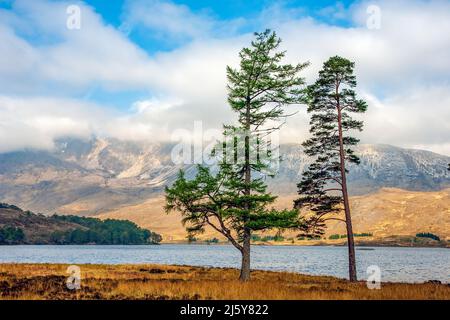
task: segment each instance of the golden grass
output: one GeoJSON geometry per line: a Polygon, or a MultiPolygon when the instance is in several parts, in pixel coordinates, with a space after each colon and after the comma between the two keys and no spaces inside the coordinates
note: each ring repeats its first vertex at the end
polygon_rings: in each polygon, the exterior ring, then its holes
{"type": "Polygon", "coordinates": [[[265,299],[269,300],[306,299],[441,299],[450,300],[450,286],[443,284],[417,284],[385,283],[380,290],[368,290],[365,282],[351,283],[345,280],[322,276],[311,276],[282,272],[252,271],[252,281],[243,284],[237,280],[239,270],[233,269],[211,268],[183,266],[145,265],[80,265],[82,278],[80,290],[70,290],[66,288],[67,270],[68,265],[58,264],[0,264],[0,299],[195,299],[265,299]]]}
{"type": "MultiPolygon", "coordinates": [[[[371,233],[378,238],[382,238],[394,235],[406,235],[413,236],[420,232],[429,232],[439,235],[441,239],[450,239],[450,189],[430,192],[420,192],[389,188],[384,188],[374,193],[351,197],[352,215],[353,228],[355,233],[371,233]]],[[[125,219],[131,220],[141,226],[161,234],[164,242],[168,243],[186,240],[186,233],[178,213],[165,214],[164,209],[165,201],[163,196],[157,196],[142,203],[131,205],[125,205],[112,211],[101,213],[98,217],[104,219],[108,218],[125,219]]],[[[294,200],[298,195],[280,195],[273,206],[278,209],[291,208],[294,200]]],[[[328,221],[326,237],[332,234],[345,234],[345,224],[338,221],[328,221]]],[[[198,237],[201,239],[209,239],[215,237],[222,239],[214,230],[207,228],[206,232],[198,237]]],[[[296,236],[299,232],[285,232],[283,236],[287,238],[296,236]]],[[[302,241],[295,244],[310,245],[314,243],[307,241],[302,241]]],[[[334,244],[335,242],[326,239],[326,243],[334,244]]]]}

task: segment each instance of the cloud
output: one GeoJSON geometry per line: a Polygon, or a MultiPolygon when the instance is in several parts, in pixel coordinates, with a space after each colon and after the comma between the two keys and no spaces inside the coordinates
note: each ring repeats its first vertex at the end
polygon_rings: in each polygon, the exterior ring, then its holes
{"type": "Polygon", "coordinates": [[[104,133],[101,123],[108,123],[113,116],[110,111],[90,103],[81,103],[75,100],[40,97],[26,98],[0,96],[0,152],[5,152],[28,148],[37,149],[49,149],[53,148],[55,139],[69,136],[83,138],[87,139],[93,134],[103,135],[104,133]]]}
{"type": "Polygon", "coordinates": [[[149,1],[129,1],[126,8],[124,23],[130,29],[142,24],[145,28],[150,29],[162,36],[169,36],[177,38],[198,38],[206,35],[211,32],[215,23],[214,19],[204,13],[195,14],[185,5],[177,5],[171,2],[154,0],[149,1]]]}
{"type": "MultiPolygon", "coordinates": [[[[367,100],[369,104],[368,112],[364,115],[365,131],[359,135],[365,143],[388,143],[408,147],[418,147],[450,155],[449,143],[450,131],[450,38],[446,35],[450,33],[450,3],[441,1],[395,1],[380,1],[378,2],[364,2],[352,6],[349,10],[354,20],[352,27],[331,26],[308,18],[296,19],[279,23],[273,26],[278,30],[288,51],[288,58],[293,62],[308,58],[312,63],[306,74],[309,81],[314,81],[323,61],[330,56],[338,54],[355,61],[359,95],[367,100]],[[368,5],[378,5],[381,11],[381,28],[374,30],[366,28],[367,10],[368,5]]],[[[289,123],[290,127],[296,125],[307,126],[307,122],[303,116],[289,123]]],[[[297,136],[306,136],[303,128],[298,130],[297,136]]]]}
{"type": "MultiPolygon", "coordinates": [[[[81,18],[80,29],[68,29],[66,23],[69,16],[65,10],[72,3],[66,2],[29,1],[19,0],[13,3],[13,14],[9,13],[9,18],[0,24],[0,36],[7,41],[2,41],[2,49],[5,54],[0,59],[0,70],[5,71],[5,76],[1,78],[0,85],[8,91],[25,94],[26,93],[41,95],[45,93],[51,95],[58,90],[66,94],[72,94],[82,92],[95,83],[108,90],[124,90],[132,88],[145,88],[149,86],[147,81],[152,70],[151,62],[146,52],[133,43],[124,35],[102,21],[101,17],[90,7],[80,3],[81,18]],[[28,23],[17,22],[20,18],[24,19],[28,23]],[[18,66],[12,69],[11,65],[18,66]]],[[[4,9],[0,15],[5,15],[4,9]]]]}
{"type": "Polygon", "coordinates": [[[364,141],[369,141],[372,143],[390,143],[395,136],[395,144],[399,144],[406,147],[417,148],[423,148],[440,153],[450,154],[450,149],[447,148],[449,144],[450,122],[449,123],[450,115],[450,86],[436,86],[431,87],[417,88],[407,96],[400,94],[391,96],[382,100],[370,95],[363,95],[365,99],[371,107],[364,117],[366,120],[365,130],[361,135],[364,141]]]}
{"type": "MultiPolygon", "coordinates": [[[[450,3],[443,1],[384,1],[358,2],[347,8],[339,5],[322,10],[320,21],[308,16],[302,8],[286,8],[279,4],[265,8],[257,17],[232,20],[219,20],[209,11],[195,12],[185,6],[166,1],[128,2],[123,15],[124,25],[130,28],[143,28],[163,39],[180,43],[173,50],[149,53],[128,37],[124,29],[107,25],[91,6],[80,3],[82,17],[80,30],[70,30],[66,28],[68,2],[29,1],[19,0],[13,3],[12,10],[0,10],[0,65],[2,94],[0,98],[0,151],[29,147],[50,148],[54,138],[59,136],[100,134],[129,139],[169,139],[174,130],[181,128],[192,129],[194,121],[202,120],[205,128],[221,128],[222,123],[236,120],[226,103],[226,65],[238,66],[238,51],[251,40],[252,34],[240,32],[240,27],[274,28],[283,39],[282,48],[287,50],[286,61],[294,63],[310,61],[312,65],[303,72],[309,83],[314,81],[323,62],[330,56],[338,54],[355,61],[359,94],[369,102],[369,109],[365,117],[365,131],[359,135],[364,143],[387,143],[409,147],[420,147],[449,154],[450,50],[450,3]],[[116,112],[110,105],[81,99],[86,93],[98,87],[107,92],[131,92],[138,89],[148,93],[147,97],[139,96],[126,112],[116,112]],[[378,5],[381,11],[381,28],[372,30],[366,27],[368,5],[378,5]],[[349,19],[345,26],[322,22],[331,14],[330,21],[349,19]],[[10,132],[17,132],[15,140],[10,132]]],[[[289,106],[290,110],[299,111],[280,132],[283,142],[301,142],[307,137],[308,119],[305,106],[289,106]]]]}
{"type": "Polygon", "coordinates": [[[121,27],[128,33],[132,32],[135,28],[144,28],[147,32],[148,38],[156,38],[161,41],[181,42],[194,39],[217,37],[228,37],[234,35],[245,23],[245,19],[220,20],[216,17],[208,10],[201,10],[197,12],[193,12],[188,6],[181,4],[176,4],[170,1],[152,0],[136,0],[127,2],[123,16],[123,22],[121,27]]]}
{"type": "Polygon", "coordinates": [[[318,14],[324,18],[327,19],[332,20],[330,21],[344,20],[348,19],[348,14],[349,14],[345,7],[343,3],[338,1],[333,6],[329,6],[321,9],[319,10],[318,14]]]}

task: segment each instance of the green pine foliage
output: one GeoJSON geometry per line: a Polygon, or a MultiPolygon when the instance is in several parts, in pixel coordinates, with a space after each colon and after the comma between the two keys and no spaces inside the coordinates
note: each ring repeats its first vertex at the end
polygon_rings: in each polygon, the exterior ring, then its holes
{"type": "Polygon", "coordinates": [[[416,237],[423,238],[427,238],[432,239],[437,241],[441,241],[440,237],[434,234],[427,232],[425,233],[418,233],[417,232],[416,237]]]}
{"type": "Polygon", "coordinates": [[[61,232],[55,232],[51,234],[51,239],[53,243],[60,244],[92,244],[113,245],[152,244],[159,243],[162,239],[159,234],[141,228],[131,221],[110,219],[102,220],[95,218],[82,217],[69,215],[67,216],[58,216],[56,215],[51,217],[57,220],[75,223],[86,228],[84,229],[77,229],[61,232]]]}
{"type": "Polygon", "coordinates": [[[215,237],[211,239],[207,239],[205,242],[208,244],[217,244],[219,243],[219,239],[215,237]]]}
{"type": "Polygon", "coordinates": [[[304,99],[302,86],[305,80],[297,75],[307,64],[290,65],[281,63],[285,53],[279,50],[280,40],[273,31],[267,30],[262,33],[256,33],[250,47],[242,49],[240,53],[240,69],[227,68],[228,86],[228,102],[237,116],[237,125],[224,125],[225,142],[216,148],[215,153],[219,160],[217,173],[212,173],[210,169],[204,166],[198,166],[198,175],[193,179],[188,181],[182,171],[172,186],[166,188],[166,208],[168,212],[174,210],[180,211],[188,233],[193,234],[204,232],[206,225],[225,236],[242,254],[241,280],[248,280],[250,273],[250,242],[252,232],[273,229],[297,228],[303,225],[296,210],[276,210],[269,207],[277,197],[267,192],[265,177],[273,173],[270,169],[270,151],[260,158],[259,147],[266,142],[263,137],[279,129],[282,120],[287,116],[284,109],[287,105],[298,103],[304,99]],[[237,156],[243,147],[242,159],[237,156]],[[239,145],[239,137],[243,143],[239,145]]]}
{"type": "Polygon", "coordinates": [[[356,79],[353,73],[354,63],[344,58],[336,56],[325,62],[323,68],[319,73],[319,78],[314,84],[308,87],[308,111],[311,115],[310,130],[312,137],[303,143],[304,151],[308,156],[312,157],[314,161],[303,174],[303,178],[298,185],[298,192],[300,196],[295,202],[295,207],[311,210],[314,214],[308,221],[311,227],[310,231],[316,235],[324,235],[325,222],[328,218],[336,219],[332,216],[343,212],[344,199],[342,186],[343,182],[340,168],[341,164],[338,119],[338,108],[342,118],[342,136],[345,162],[359,164],[359,159],[354,153],[353,148],[360,140],[348,135],[349,131],[354,130],[361,131],[363,127],[363,122],[352,118],[350,114],[366,112],[367,104],[362,100],[357,99],[354,89],[356,85],[356,79]]]}
{"type": "MultiPolygon", "coordinates": [[[[339,239],[342,238],[347,238],[347,235],[345,234],[340,235],[338,234],[331,234],[328,239],[333,240],[339,239]]],[[[356,237],[371,237],[374,235],[371,233],[354,233],[353,236],[356,237]]]]}
{"type": "Polygon", "coordinates": [[[7,227],[0,228],[0,245],[8,244],[9,245],[20,244],[24,242],[25,236],[23,230],[20,228],[9,226],[5,226],[7,227]]]}
{"type": "Polygon", "coordinates": [[[239,191],[243,189],[243,182],[235,176],[234,171],[224,169],[213,175],[208,167],[199,166],[197,176],[191,180],[187,180],[183,171],[179,173],[178,178],[172,186],[166,188],[166,209],[180,211],[183,217],[182,222],[191,236],[204,232],[206,225],[211,227],[222,234],[237,247],[241,249],[242,233],[245,225],[253,231],[261,231],[269,229],[281,229],[298,227],[299,223],[297,210],[286,210],[278,211],[266,208],[266,204],[274,201],[276,197],[266,193],[266,187],[260,179],[251,182],[251,186],[255,194],[248,197],[239,195],[239,191]],[[247,218],[244,223],[243,216],[247,218]],[[237,232],[235,236],[232,232],[237,232]]]}
{"type": "Polygon", "coordinates": [[[354,63],[342,57],[334,56],[325,62],[317,80],[314,84],[308,87],[308,112],[311,116],[310,125],[311,138],[303,143],[305,153],[315,160],[304,173],[301,181],[297,186],[300,197],[294,201],[294,207],[311,212],[307,222],[310,227],[308,231],[308,236],[321,236],[325,233],[326,221],[331,219],[345,222],[348,236],[349,260],[349,277],[351,281],[356,281],[356,259],[346,175],[348,171],[346,167],[347,163],[359,164],[359,159],[352,149],[360,140],[349,135],[349,131],[362,131],[363,121],[352,119],[352,114],[363,113],[368,109],[366,102],[357,98],[355,93],[356,79],[353,73],[354,63]],[[338,217],[341,212],[345,212],[345,218],[338,217]]]}
{"type": "Polygon", "coordinates": [[[0,209],[10,209],[14,210],[23,211],[20,208],[14,205],[12,205],[5,203],[0,203],[0,209]]]}

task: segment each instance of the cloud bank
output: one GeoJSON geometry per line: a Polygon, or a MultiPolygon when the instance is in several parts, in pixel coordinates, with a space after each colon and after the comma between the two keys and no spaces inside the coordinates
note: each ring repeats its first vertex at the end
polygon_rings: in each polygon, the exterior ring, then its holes
{"type": "MultiPolygon", "coordinates": [[[[272,27],[283,39],[282,47],[287,51],[286,61],[294,63],[310,61],[312,65],[303,72],[308,82],[313,82],[323,62],[330,56],[338,54],[355,61],[359,94],[369,103],[364,132],[359,135],[364,143],[386,143],[407,147],[417,147],[450,155],[450,6],[449,1],[394,1],[358,2],[345,9],[341,6],[326,8],[318,13],[330,22],[303,14],[301,8],[294,10],[278,5],[269,6],[252,18],[244,17],[227,21],[218,19],[208,11],[194,12],[188,7],[165,1],[133,1],[124,6],[121,27],[111,26],[90,6],[81,2],[81,29],[72,31],[66,27],[68,2],[13,0],[11,9],[0,9],[0,126],[0,152],[31,148],[51,148],[55,139],[66,136],[88,137],[92,135],[111,136],[124,139],[170,140],[171,133],[178,128],[192,129],[195,121],[203,121],[203,128],[220,128],[222,123],[233,122],[235,118],[226,103],[226,65],[238,65],[238,51],[251,40],[252,34],[240,30],[250,27],[259,30],[272,27]],[[153,36],[147,41],[170,41],[175,49],[149,52],[140,43],[132,40],[133,29],[147,30],[153,36]],[[367,24],[369,4],[378,6],[381,16],[379,29],[368,29],[367,24]],[[122,94],[132,95],[136,91],[142,92],[127,107],[118,108],[113,97],[122,94]],[[92,90],[112,99],[98,100],[92,90]],[[346,24],[333,23],[344,20],[346,24]]],[[[308,120],[305,106],[289,106],[299,113],[290,119],[280,133],[283,142],[300,142],[307,138],[308,120]]]]}

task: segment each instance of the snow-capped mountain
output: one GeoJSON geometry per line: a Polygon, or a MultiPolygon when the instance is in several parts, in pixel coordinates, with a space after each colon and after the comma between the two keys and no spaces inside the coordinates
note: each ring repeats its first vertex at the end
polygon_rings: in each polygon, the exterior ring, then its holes
{"type": "MultiPolygon", "coordinates": [[[[388,145],[360,145],[355,149],[361,160],[360,165],[350,164],[348,177],[350,193],[354,195],[367,194],[383,187],[394,187],[408,190],[423,191],[438,190],[450,185],[450,175],[447,169],[450,157],[423,150],[401,148],[388,145]]],[[[299,145],[290,144],[280,146],[280,153],[283,159],[280,165],[279,174],[271,184],[278,192],[291,193],[289,185],[297,183],[301,178],[302,173],[310,163],[311,159],[303,153],[299,145]]]]}
{"type": "MultiPolygon", "coordinates": [[[[54,151],[24,151],[0,154],[0,202],[13,203],[27,209],[48,213],[59,212],[89,214],[97,214],[111,209],[144,201],[161,194],[165,185],[172,183],[180,169],[185,169],[190,177],[195,174],[195,165],[175,164],[172,160],[173,144],[134,142],[111,139],[94,139],[87,141],[72,139],[59,140],[54,151]]],[[[404,149],[387,145],[362,145],[357,148],[362,162],[359,166],[350,166],[349,182],[351,194],[355,195],[368,193],[384,187],[393,187],[410,190],[426,191],[437,190],[450,186],[450,175],[447,170],[450,157],[421,150],[404,149]]],[[[287,144],[280,147],[281,162],[277,176],[267,180],[271,190],[278,194],[293,194],[304,170],[311,161],[303,152],[299,145],[287,144]]]]}

